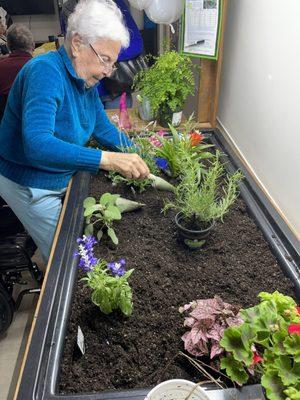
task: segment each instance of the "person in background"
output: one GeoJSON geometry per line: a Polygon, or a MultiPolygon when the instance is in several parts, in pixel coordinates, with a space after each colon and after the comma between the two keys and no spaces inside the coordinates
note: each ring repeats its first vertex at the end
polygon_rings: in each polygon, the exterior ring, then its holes
{"type": "MultiPolygon", "coordinates": [[[[129,9],[124,0],[114,0],[116,4],[122,13],[130,35],[130,42],[128,47],[121,50],[117,61],[127,61],[138,57],[143,51],[143,41],[139,30],[133,18],[130,13],[129,9]]],[[[104,78],[98,86],[98,92],[105,109],[118,109],[121,95],[123,91],[126,91],[127,95],[126,99],[127,107],[132,107],[131,87],[121,87],[117,88],[110,82],[109,78],[104,78]],[[116,92],[114,91],[120,89],[116,92]]],[[[67,0],[64,4],[63,2],[61,17],[62,32],[65,33],[69,17],[79,0],[67,0]]]]}
{"type": "Polygon", "coordinates": [[[101,79],[111,75],[121,47],[127,47],[129,43],[129,33],[123,21],[122,13],[112,0],[84,0],[79,2],[69,20],[65,44],[55,51],[38,56],[27,62],[18,75],[11,89],[0,128],[0,195],[13,210],[37,245],[46,263],[47,262],[62,205],[61,199],[72,176],[78,171],[97,173],[99,169],[117,171],[128,178],[143,179],[150,174],[148,167],[138,155],[133,153],[121,153],[125,148],[132,145],[131,141],[109,121],[97,92],[96,86],[101,79]],[[107,151],[84,147],[92,135],[107,151]]]}
{"type": "Polygon", "coordinates": [[[26,26],[19,24],[12,24],[7,31],[7,43],[10,53],[6,58],[0,60],[0,122],[3,115],[9,92],[18,73],[26,62],[31,59],[34,48],[34,41],[32,33],[26,26]]]}
{"type": "Polygon", "coordinates": [[[7,42],[7,38],[5,32],[6,34],[6,27],[1,21],[0,23],[0,57],[1,57],[0,59],[7,54],[8,54],[7,42]]]}

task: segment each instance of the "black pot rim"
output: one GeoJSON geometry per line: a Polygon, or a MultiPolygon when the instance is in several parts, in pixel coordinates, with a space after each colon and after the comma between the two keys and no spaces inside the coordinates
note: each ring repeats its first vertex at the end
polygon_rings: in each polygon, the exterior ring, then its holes
{"type": "Polygon", "coordinates": [[[215,226],[216,222],[214,220],[209,227],[205,229],[195,230],[191,230],[186,228],[180,224],[180,222],[183,218],[184,220],[183,212],[178,212],[175,216],[175,222],[178,228],[183,231],[189,233],[196,233],[194,234],[201,233],[199,232],[205,233],[209,231],[215,226]]]}

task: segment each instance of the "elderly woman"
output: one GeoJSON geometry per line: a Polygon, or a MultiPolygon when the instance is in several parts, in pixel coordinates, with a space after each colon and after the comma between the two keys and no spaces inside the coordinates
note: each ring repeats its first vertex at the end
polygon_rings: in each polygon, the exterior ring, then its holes
{"type": "Polygon", "coordinates": [[[126,135],[118,131],[108,120],[95,87],[102,78],[111,75],[121,47],[128,47],[129,35],[119,10],[112,0],[90,0],[80,2],[70,17],[65,45],[56,52],[51,52],[33,59],[24,66],[18,75],[10,92],[0,130],[0,194],[19,218],[41,251],[43,258],[47,261],[61,208],[61,201],[69,181],[74,173],[81,170],[97,173],[99,169],[117,171],[127,177],[144,179],[149,173],[147,166],[137,154],[122,154],[119,149],[131,144],[126,135]],[[84,147],[90,136],[94,137],[98,142],[111,151],[103,151],[84,147]]]}

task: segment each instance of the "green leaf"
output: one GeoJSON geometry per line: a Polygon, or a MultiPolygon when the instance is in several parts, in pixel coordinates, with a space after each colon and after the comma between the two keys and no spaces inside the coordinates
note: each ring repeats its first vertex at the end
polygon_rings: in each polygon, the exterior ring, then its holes
{"type": "Polygon", "coordinates": [[[110,220],[119,220],[123,217],[121,217],[121,213],[117,206],[111,205],[109,205],[105,211],[104,212],[105,219],[106,218],[110,220]]]}
{"type": "Polygon", "coordinates": [[[201,157],[199,158],[203,159],[207,159],[212,157],[213,156],[212,153],[206,152],[201,152],[201,157]]]}
{"type": "Polygon", "coordinates": [[[226,370],[226,374],[235,382],[239,383],[241,385],[247,382],[248,380],[248,375],[245,370],[242,363],[236,360],[230,355],[227,356],[222,358],[221,361],[221,368],[226,370]]]}
{"type": "Polygon", "coordinates": [[[89,224],[87,225],[86,226],[84,232],[84,233],[86,236],[93,235],[93,224],[89,224]]]}
{"type": "Polygon", "coordinates": [[[300,382],[300,363],[293,363],[293,366],[292,364],[292,360],[287,356],[279,356],[275,361],[275,366],[278,370],[278,375],[281,379],[284,385],[286,386],[295,385],[300,382]]]}
{"type": "Polygon", "coordinates": [[[264,301],[270,301],[274,302],[275,305],[278,310],[279,314],[282,314],[285,310],[289,309],[293,309],[295,308],[297,304],[296,303],[291,297],[284,295],[281,293],[277,291],[276,291],[272,293],[264,292],[259,292],[258,297],[264,301]]]}
{"type": "Polygon", "coordinates": [[[173,137],[174,142],[179,142],[180,140],[177,130],[170,124],[168,124],[173,137]]]}
{"type": "Polygon", "coordinates": [[[99,242],[100,242],[101,238],[102,240],[103,235],[103,231],[101,230],[100,229],[97,233],[97,235],[96,235],[99,242]]]}
{"type": "Polygon", "coordinates": [[[298,389],[291,387],[285,390],[284,389],[284,393],[287,397],[288,396],[286,400],[300,400],[300,387],[298,387],[298,389]]]}
{"type": "Polygon", "coordinates": [[[96,205],[93,205],[85,209],[84,213],[84,217],[90,216],[92,214],[96,211],[98,211],[103,209],[102,205],[98,204],[94,204],[96,205]]]}
{"type": "Polygon", "coordinates": [[[114,244],[117,245],[118,243],[119,242],[117,237],[113,228],[108,228],[107,233],[108,235],[111,239],[114,244]]]}
{"type": "Polygon", "coordinates": [[[119,298],[119,306],[122,312],[127,316],[129,316],[132,312],[133,305],[132,304],[132,292],[130,287],[127,282],[126,283],[122,285],[119,298]]]}
{"type": "Polygon", "coordinates": [[[291,334],[293,335],[290,335],[285,339],[283,344],[284,348],[288,353],[289,354],[294,356],[294,361],[296,362],[300,362],[300,335],[296,334],[291,334]]]}
{"type": "Polygon", "coordinates": [[[268,371],[262,376],[261,381],[262,386],[266,389],[267,397],[270,400],[285,400],[285,395],[284,397],[283,391],[284,387],[282,382],[276,372],[272,371],[268,371]]]}
{"type": "Polygon", "coordinates": [[[124,279],[125,277],[125,281],[126,280],[130,277],[134,270],[135,269],[131,269],[127,271],[123,276],[124,279]]]}
{"type": "Polygon", "coordinates": [[[251,349],[251,345],[248,344],[247,349],[244,344],[244,341],[247,346],[247,342],[245,338],[243,341],[240,327],[232,327],[225,329],[223,337],[220,342],[221,346],[225,348],[226,351],[233,353],[233,357],[238,361],[244,362],[248,366],[252,364],[253,354],[251,349]]]}
{"type": "Polygon", "coordinates": [[[96,204],[96,202],[95,198],[91,197],[88,197],[84,200],[83,205],[84,208],[88,208],[96,204]]]}
{"type": "Polygon", "coordinates": [[[104,193],[101,197],[99,201],[99,203],[105,206],[109,203],[110,203],[111,197],[112,195],[109,193],[104,193]]]}

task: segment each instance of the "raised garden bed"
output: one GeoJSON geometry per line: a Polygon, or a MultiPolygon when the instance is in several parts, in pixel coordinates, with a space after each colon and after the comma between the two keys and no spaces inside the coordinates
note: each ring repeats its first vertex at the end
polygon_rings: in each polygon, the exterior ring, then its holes
{"type": "MultiPolygon", "coordinates": [[[[70,312],[73,286],[77,286],[76,262],[72,256],[75,249],[76,238],[81,235],[83,223],[81,203],[89,192],[88,175],[82,174],[75,179],[51,268],[48,276],[17,399],[29,398],[33,392],[36,399],[111,399],[116,398],[143,399],[147,392],[144,388],[153,386],[158,382],[172,378],[200,379],[181,359],[172,360],[182,348],[180,337],[184,331],[182,324],[183,319],[178,312],[178,307],[194,299],[212,297],[217,293],[226,301],[246,306],[256,303],[256,295],[263,290],[271,292],[276,289],[295,297],[292,281],[284,277],[281,267],[288,274],[299,292],[299,272],[296,265],[299,261],[297,250],[280,225],[275,223],[269,212],[267,203],[262,204],[248,183],[242,184],[242,194],[248,206],[240,199],[226,217],[224,224],[218,223],[204,252],[191,252],[177,243],[174,224],[169,215],[163,216],[160,211],[164,194],[149,189],[137,198],[148,205],[144,209],[124,216],[117,227],[120,244],[115,251],[103,245],[97,249],[96,255],[111,260],[125,257],[129,267],[135,269],[130,281],[133,288],[134,313],[128,320],[117,313],[107,318],[91,303],[88,290],[80,283],[74,298],[69,327],[67,321],[70,312]],[[86,354],[81,357],[75,344],[78,324],[85,334],[86,354]],[[255,216],[268,241],[269,246],[254,222],[248,215],[248,211],[255,216]],[[94,394],[78,395],[85,392],[98,392],[94,394]],[[59,367],[64,347],[64,356],[59,367]]],[[[96,196],[111,189],[111,184],[102,176],[92,179],[91,193],[96,196]]],[[[239,393],[240,399],[252,390],[253,398],[261,396],[259,386],[247,386],[239,393]]],[[[132,192],[118,186],[114,191],[130,198],[132,192]]],[[[229,396],[233,391],[219,390],[213,393],[229,396]]]]}

